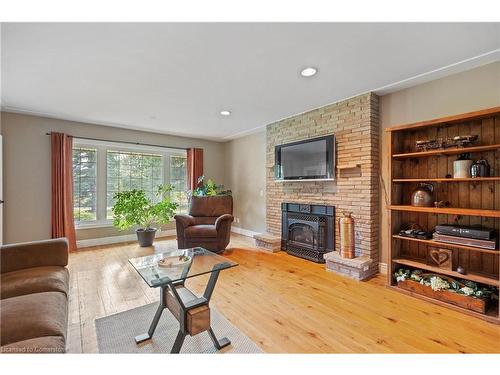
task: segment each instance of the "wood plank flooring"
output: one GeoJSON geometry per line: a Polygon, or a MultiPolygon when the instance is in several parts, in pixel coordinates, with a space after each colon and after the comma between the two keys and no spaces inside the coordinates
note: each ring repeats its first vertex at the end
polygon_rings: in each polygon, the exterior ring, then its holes
{"type": "MultiPolygon", "coordinates": [[[[222,271],[212,299],[212,305],[266,352],[295,353],[500,353],[500,327],[384,288],[385,277],[378,276],[366,282],[357,282],[324,270],[325,266],[290,256],[283,252],[269,253],[256,249],[248,237],[233,234],[231,243],[225,256],[239,263],[238,267],[222,271]]],[[[94,353],[98,351],[94,323],[95,319],[158,301],[158,290],[149,288],[128,263],[129,258],[154,253],[154,248],[141,248],[135,244],[124,244],[79,251],[70,255],[70,288],[68,352],[94,353]]],[[[188,287],[201,294],[209,276],[190,279],[187,283],[188,287]]],[[[177,241],[173,238],[156,243],[175,249],[177,241]]],[[[150,320],[144,322],[145,329],[150,325],[150,320]]]]}

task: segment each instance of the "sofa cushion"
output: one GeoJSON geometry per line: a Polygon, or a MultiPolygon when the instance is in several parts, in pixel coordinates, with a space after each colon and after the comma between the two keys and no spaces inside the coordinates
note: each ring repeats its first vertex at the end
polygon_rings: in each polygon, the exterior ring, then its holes
{"type": "Polygon", "coordinates": [[[8,298],[1,300],[0,317],[0,332],[1,330],[0,345],[2,346],[21,341],[44,336],[55,336],[66,337],[67,321],[67,298],[65,294],[60,292],[43,292],[8,298]]]}
{"type": "Polygon", "coordinates": [[[41,353],[63,353],[66,351],[65,346],[65,341],[63,337],[59,336],[44,336],[26,340],[24,340],[5,345],[0,347],[0,353],[18,354],[41,353]]]}
{"type": "Polygon", "coordinates": [[[186,228],[184,233],[186,238],[194,238],[217,237],[217,231],[215,225],[193,225],[195,226],[190,226],[186,228]]]}
{"type": "Polygon", "coordinates": [[[44,267],[37,267],[19,270],[1,274],[0,285],[0,293],[1,299],[8,298],[34,293],[54,291],[61,292],[67,295],[68,293],[69,275],[68,271],[65,267],[55,266],[46,266],[44,267]]]}

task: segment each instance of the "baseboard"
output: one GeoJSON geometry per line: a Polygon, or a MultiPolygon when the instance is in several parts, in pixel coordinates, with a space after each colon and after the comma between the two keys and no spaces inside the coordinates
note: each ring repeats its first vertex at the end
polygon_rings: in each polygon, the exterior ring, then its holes
{"type": "Polygon", "coordinates": [[[231,229],[232,232],[235,233],[243,235],[248,237],[252,237],[252,239],[254,235],[260,233],[238,227],[232,226],[231,229]]]}
{"type": "MultiPolygon", "coordinates": [[[[136,233],[127,235],[104,237],[100,238],[90,239],[81,240],[77,241],[77,248],[83,248],[95,246],[105,245],[119,243],[127,242],[137,240],[136,233]]],[[[176,235],[176,229],[170,229],[169,230],[161,231],[157,233],[156,238],[167,237],[176,235]]]]}
{"type": "Polygon", "coordinates": [[[387,265],[388,264],[379,262],[378,265],[379,273],[383,274],[387,274],[387,265]]]}

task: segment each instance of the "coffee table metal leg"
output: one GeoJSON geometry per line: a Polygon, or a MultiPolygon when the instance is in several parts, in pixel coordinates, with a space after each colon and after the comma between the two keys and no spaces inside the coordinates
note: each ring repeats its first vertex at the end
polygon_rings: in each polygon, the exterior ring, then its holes
{"type": "Polygon", "coordinates": [[[231,344],[230,340],[226,337],[225,337],[219,340],[216,337],[211,327],[210,329],[209,327],[208,332],[213,342],[215,347],[219,350],[231,344]]]}
{"type": "Polygon", "coordinates": [[[160,318],[166,306],[165,303],[165,291],[164,287],[161,287],[160,290],[161,295],[160,296],[160,302],[152,322],[148,331],[149,332],[136,336],[135,339],[136,343],[138,344],[147,340],[151,339],[154,333],[160,318]]]}
{"type": "Polygon", "coordinates": [[[186,334],[179,330],[176,339],[172,348],[171,351],[172,354],[176,354],[180,353],[180,350],[183,344],[186,334]]]}

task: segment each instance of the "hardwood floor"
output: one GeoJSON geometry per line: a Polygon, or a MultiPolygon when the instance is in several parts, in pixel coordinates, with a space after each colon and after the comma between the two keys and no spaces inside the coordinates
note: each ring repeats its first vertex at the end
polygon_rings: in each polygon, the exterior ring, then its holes
{"type": "MultiPolygon", "coordinates": [[[[256,249],[248,237],[233,234],[230,246],[224,255],[240,264],[239,266],[222,272],[212,299],[212,305],[266,352],[309,353],[468,353],[488,352],[500,353],[500,327],[384,288],[385,277],[379,276],[365,282],[357,282],[326,271],[324,266],[290,256],[283,252],[269,253],[256,249]]],[[[79,251],[70,255],[70,294],[68,348],[69,352],[98,352],[94,322],[97,318],[158,301],[158,290],[149,288],[128,263],[127,259],[152,253],[152,248],[141,248],[134,243],[79,251]]],[[[200,294],[203,290],[208,277],[197,277],[188,281],[187,285],[200,294]]],[[[175,249],[176,239],[157,242],[175,249]]],[[[151,321],[144,321],[145,329],[151,321]]]]}

